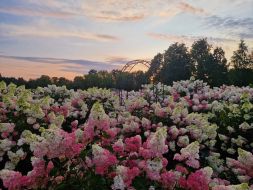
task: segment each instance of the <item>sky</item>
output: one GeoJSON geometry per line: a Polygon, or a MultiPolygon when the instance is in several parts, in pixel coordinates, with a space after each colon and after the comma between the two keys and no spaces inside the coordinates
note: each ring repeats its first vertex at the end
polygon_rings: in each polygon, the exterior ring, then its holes
{"type": "Polygon", "coordinates": [[[189,48],[195,40],[206,37],[213,47],[220,46],[225,50],[228,60],[237,48],[240,39],[244,39],[252,51],[253,45],[253,0],[0,0],[0,73],[4,76],[22,77],[26,79],[35,78],[45,75],[60,77],[61,76],[71,79],[86,73],[91,69],[102,70],[120,69],[129,61],[136,59],[150,60],[159,52],[163,53],[172,43],[179,42],[185,43],[189,48]]]}

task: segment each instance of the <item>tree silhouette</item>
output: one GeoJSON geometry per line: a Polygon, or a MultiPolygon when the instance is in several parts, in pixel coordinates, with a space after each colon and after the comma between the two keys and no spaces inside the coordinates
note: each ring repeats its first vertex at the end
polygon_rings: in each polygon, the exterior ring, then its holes
{"type": "Polygon", "coordinates": [[[162,82],[166,84],[172,84],[173,81],[184,80],[188,79],[191,77],[192,63],[190,55],[185,45],[185,44],[174,43],[165,51],[164,56],[164,63],[162,68],[158,75],[162,82]]]}
{"type": "Polygon", "coordinates": [[[158,54],[154,56],[154,57],[151,61],[150,67],[147,72],[147,77],[150,78],[154,78],[155,80],[159,80],[158,77],[158,73],[159,73],[161,68],[163,65],[163,54],[159,53],[158,54]]]}
{"type": "Polygon", "coordinates": [[[248,48],[245,42],[243,41],[245,40],[241,40],[239,44],[238,50],[234,51],[233,54],[232,59],[231,57],[231,62],[234,68],[237,69],[243,69],[250,68],[250,64],[251,60],[250,59],[250,55],[248,53],[248,48]]]}
{"type": "Polygon", "coordinates": [[[194,69],[193,71],[196,77],[197,78],[207,82],[210,74],[212,64],[211,45],[209,44],[208,43],[206,39],[202,39],[195,41],[192,46],[191,53],[191,54],[194,64],[194,69]]]}
{"type": "Polygon", "coordinates": [[[228,82],[227,74],[228,70],[227,59],[226,59],[224,50],[220,47],[216,47],[213,52],[212,57],[213,61],[212,61],[210,70],[209,75],[209,81],[210,85],[215,86],[220,86],[223,84],[227,84],[228,82]]]}

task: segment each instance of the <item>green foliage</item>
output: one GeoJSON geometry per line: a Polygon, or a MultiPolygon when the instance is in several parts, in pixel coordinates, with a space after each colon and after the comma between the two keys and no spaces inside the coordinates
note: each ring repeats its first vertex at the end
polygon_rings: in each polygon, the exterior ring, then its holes
{"type": "Polygon", "coordinates": [[[252,85],[253,81],[253,69],[232,69],[228,72],[228,76],[230,84],[232,84],[238,86],[247,86],[251,84],[251,87],[253,87],[252,85]]]}

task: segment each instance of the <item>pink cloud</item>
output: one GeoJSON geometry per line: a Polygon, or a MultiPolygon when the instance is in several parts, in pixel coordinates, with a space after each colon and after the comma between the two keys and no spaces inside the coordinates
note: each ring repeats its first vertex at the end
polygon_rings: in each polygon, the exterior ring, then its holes
{"type": "Polygon", "coordinates": [[[62,18],[60,19],[70,18],[74,16],[76,16],[76,14],[71,12],[67,12],[55,10],[51,10],[36,8],[30,9],[32,8],[14,7],[0,7],[0,12],[3,13],[13,14],[15,15],[32,16],[47,17],[62,18]]]}
{"type": "Polygon", "coordinates": [[[1,31],[5,31],[2,35],[6,36],[19,37],[17,36],[28,37],[36,37],[57,38],[77,38],[83,40],[89,40],[101,42],[115,42],[121,40],[116,36],[107,34],[97,33],[93,33],[84,31],[76,30],[71,30],[59,28],[52,26],[48,24],[36,25],[18,25],[0,24],[0,29],[1,31]]]}
{"type": "Polygon", "coordinates": [[[180,2],[178,6],[179,7],[181,11],[186,12],[192,13],[195,14],[206,14],[206,11],[204,9],[192,6],[193,5],[184,2],[180,2]]]}

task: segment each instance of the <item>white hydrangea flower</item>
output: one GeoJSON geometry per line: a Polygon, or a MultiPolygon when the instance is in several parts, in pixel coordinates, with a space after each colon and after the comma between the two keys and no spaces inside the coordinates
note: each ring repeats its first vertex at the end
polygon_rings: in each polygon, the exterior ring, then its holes
{"type": "Polygon", "coordinates": [[[36,123],[36,118],[30,117],[27,118],[27,123],[31,125],[35,123],[36,123]]]}
{"type": "Polygon", "coordinates": [[[157,172],[161,171],[161,170],[163,167],[162,160],[159,158],[154,158],[153,160],[149,159],[147,161],[147,167],[149,171],[157,172]]]}
{"type": "Polygon", "coordinates": [[[247,143],[247,139],[246,139],[243,137],[239,135],[237,139],[233,138],[232,137],[231,142],[235,144],[239,147],[242,147],[242,145],[247,143]]]}
{"type": "Polygon", "coordinates": [[[83,132],[79,127],[75,132],[76,142],[81,142],[83,138],[83,132]]]}
{"type": "Polygon", "coordinates": [[[205,140],[208,138],[211,139],[215,139],[217,135],[217,131],[218,127],[216,124],[211,124],[213,125],[209,125],[203,126],[203,133],[208,137],[202,140],[205,140]]]}
{"type": "Polygon", "coordinates": [[[208,166],[202,169],[202,170],[204,173],[206,178],[210,180],[207,181],[210,181],[213,173],[213,169],[210,167],[208,166]]]}
{"type": "Polygon", "coordinates": [[[95,158],[97,155],[101,155],[102,152],[103,154],[104,149],[100,146],[97,144],[93,144],[92,147],[92,153],[95,158]]]}
{"type": "Polygon", "coordinates": [[[237,176],[237,179],[242,183],[248,183],[251,178],[251,177],[246,175],[240,176],[241,175],[237,176]]]}
{"type": "Polygon", "coordinates": [[[150,186],[148,190],[155,190],[155,187],[154,186],[150,186]]]}
{"type": "Polygon", "coordinates": [[[199,152],[199,144],[196,140],[195,142],[193,142],[190,144],[185,148],[183,148],[180,150],[181,154],[185,156],[190,155],[196,155],[196,158],[199,158],[198,154],[199,152]]]}
{"type": "Polygon", "coordinates": [[[164,153],[164,151],[168,151],[165,149],[167,149],[167,145],[165,145],[165,143],[167,136],[167,127],[158,127],[156,131],[152,136],[148,145],[148,148],[152,149],[154,152],[156,149],[157,153],[164,153]]]}
{"type": "Polygon", "coordinates": [[[172,138],[176,138],[179,134],[179,131],[177,127],[175,126],[171,126],[169,129],[169,133],[171,134],[172,138]]]}
{"type": "Polygon", "coordinates": [[[88,107],[87,104],[83,103],[81,107],[81,111],[80,114],[82,118],[86,118],[85,117],[88,111],[88,107]]]}
{"type": "Polygon", "coordinates": [[[185,128],[188,129],[191,135],[194,139],[198,139],[201,138],[202,134],[202,129],[195,125],[190,125],[185,128]]]}
{"type": "Polygon", "coordinates": [[[123,176],[117,175],[116,175],[113,180],[114,182],[112,186],[112,189],[115,190],[125,190],[126,186],[122,177],[123,176]]]}
{"type": "Polygon", "coordinates": [[[233,155],[234,154],[236,153],[236,150],[232,148],[228,148],[227,151],[228,153],[233,155]]]}
{"type": "Polygon", "coordinates": [[[244,131],[246,131],[252,128],[253,128],[253,127],[246,122],[243,122],[243,123],[239,125],[239,128],[243,130],[244,131]]]}
{"type": "Polygon", "coordinates": [[[16,153],[20,158],[24,157],[25,154],[22,148],[20,148],[16,153]]]}
{"type": "Polygon", "coordinates": [[[16,165],[17,164],[12,163],[14,162],[8,161],[5,163],[5,165],[4,169],[10,170],[14,170],[16,165]]]}
{"type": "Polygon", "coordinates": [[[20,159],[19,155],[18,155],[15,153],[11,151],[8,151],[7,154],[9,158],[14,165],[19,164],[17,163],[21,160],[20,159]]]}
{"type": "Polygon", "coordinates": [[[127,171],[127,167],[126,167],[122,165],[118,165],[116,168],[116,173],[119,175],[124,176],[124,173],[125,175],[127,171]]]}
{"type": "Polygon", "coordinates": [[[186,134],[185,136],[179,136],[177,143],[178,146],[181,147],[187,147],[185,146],[189,145],[189,138],[186,134]]]}
{"type": "Polygon", "coordinates": [[[203,143],[211,149],[214,147],[217,141],[215,140],[208,140],[210,141],[205,141],[207,142],[203,143]]]}
{"type": "Polygon", "coordinates": [[[0,140],[0,152],[5,152],[10,150],[13,145],[12,141],[8,139],[2,139],[4,140],[0,140]]]}
{"type": "Polygon", "coordinates": [[[135,122],[136,121],[132,121],[128,124],[123,124],[123,128],[122,131],[125,132],[135,132],[138,128],[139,130],[139,123],[135,122]]]}
{"type": "Polygon", "coordinates": [[[230,138],[226,136],[221,134],[218,134],[219,139],[222,141],[227,142],[229,139],[230,138]]]}
{"type": "Polygon", "coordinates": [[[229,126],[227,126],[227,130],[228,130],[230,134],[235,132],[235,129],[233,127],[229,126]]]}
{"type": "Polygon", "coordinates": [[[63,115],[58,115],[55,119],[52,124],[54,124],[58,127],[61,127],[65,119],[63,115]]]}
{"type": "Polygon", "coordinates": [[[222,185],[219,185],[214,188],[214,190],[217,190],[215,189],[219,190],[220,187],[220,189],[233,190],[251,190],[247,183],[241,183],[243,184],[233,185],[226,186],[222,185]]]}
{"type": "Polygon", "coordinates": [[[245,165],[249,167],[253,167],[253,157],[252,153],[246,151],[240,148],[238,150],[239,158],[238,156],[238,161],[239,161],[245,165]]]}
{"type": "Polygon", "coordinates": [[[216,100],[214,101],[213,101],[211,105],[213,113],[214,112],[219,112],[223,110],[224,109],[224,105],[221,103],[220,103],[216,100]]]}
{"type": "Polygon", "coordinates": [[[211,154],[207,157],[206,158],[207,162],[208,160],[209,166],[210,166],[217,172],[219,173],[223,171],[224,170],[223,163],[224,165],[224,160],[222,159],[220,159],[220,153],[212,152],[209,153],[211,154]]]}
{"type": "Polygon", "coordinates": [[[99,103],[99,102],[95,102],[97,103],[94,103],[91,109],[89,117],[90,119],[97,120],[109,119],[108,115],[106,114],[102,104],[99,103]]]}
{"type": "Polygon", "coordinates": [[[143,127],[147,127],[151,125],[151,121],[148,119],[144,117],[143,117],[141,121],[143,127]]]}

